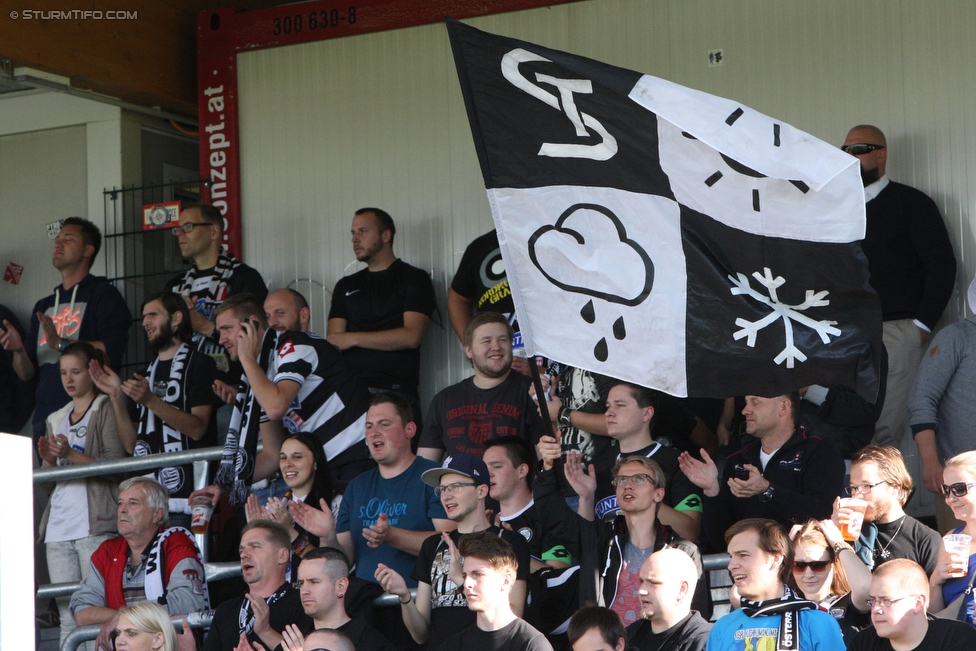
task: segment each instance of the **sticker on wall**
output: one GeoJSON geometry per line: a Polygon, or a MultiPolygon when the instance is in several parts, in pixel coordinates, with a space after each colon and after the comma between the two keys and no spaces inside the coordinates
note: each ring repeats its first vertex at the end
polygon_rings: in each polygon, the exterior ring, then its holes
{"type": "Polygon", "coordinates": [[[176,201],[167,203],[148,204],[143,206],[143,230],[152,230],[175,227],[179,222],[179,215],[181,211],[181,202],[176,201]]]}
{"type": "Polygon", "coordinates": [[[7,266],[3,280],[14,285],[18,284],[23,272],[23,266],[10,262],[7,266]]]}
{"type": "Polygon", "coordinates": [[[57,220],[46,225],[46,229],[47,233],[49,239],[55,239],[59,233],[63,224],[64,220],[57,220]]]}

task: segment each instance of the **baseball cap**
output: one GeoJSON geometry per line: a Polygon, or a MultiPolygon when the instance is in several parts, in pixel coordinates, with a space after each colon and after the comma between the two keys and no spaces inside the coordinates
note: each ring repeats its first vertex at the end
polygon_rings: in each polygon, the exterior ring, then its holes
{"type": "Polygon", "coordinates": [[[489,473],[486,465],[480,457],[464,453],[459,453],[448,457],[444,460],[441,467],[429,469],[422,474],[422,481],[429,486],[438,487],[440,478],[446,474],[459,474],[470,478],[479,484],[490,485],[489,473]]]}

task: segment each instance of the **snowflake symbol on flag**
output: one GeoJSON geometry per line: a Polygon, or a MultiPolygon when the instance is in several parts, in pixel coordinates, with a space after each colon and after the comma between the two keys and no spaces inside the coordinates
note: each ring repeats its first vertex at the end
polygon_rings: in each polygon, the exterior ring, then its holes
{"type": "Polygon", "coordinates": [[[776,364],[782,364],[785,359],[787,368],[793,368],[796,360],[803,362],[808,358],[794,344],[793,322],[799,323],[817,332],[824,344],[830,343],[830,335],[839,336],[842,331],[835,327],[837,321],[816,320],[802,313],[809,308],[827,306],[830,301],[825,299],[829,291],[819,291],[807,290],[804,301],[796,306],[780,302],[777,296],[777,289],[787,281],[780,275],[774,278],[770,269],[766,267],[763,275],[756,271],[752,275],[769,292],[767,296],[752,288],[748,277],[742,273],[727,278],[735,285],[730,289],[733,295],[746,295],[772,308],[772,312],[760,320],[753,322],[738,317],[734,323],[742,329],[732,333],[735,340],[746,338],[746,345],[754,348],[758,331],[782,318],[785,331],[785,347],[774,360],[776,364]]]}

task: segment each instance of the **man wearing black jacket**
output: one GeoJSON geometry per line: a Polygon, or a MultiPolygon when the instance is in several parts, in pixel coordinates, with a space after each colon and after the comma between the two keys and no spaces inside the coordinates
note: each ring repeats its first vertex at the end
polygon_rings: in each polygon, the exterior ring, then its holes
{"type": "Polygon", "coordinates": [[[794,393],[775,397],[746,396],[746,405],[742,412],[746,419],[746,432],[756,438],[726,460],[723,484],[716,465],[703,450],[701,462],[685,452],[678,458],[681,469],[689,479],[703,490],[704,498],[703,530],[708,541],[716,550],[725,550],[725,532],[734,523],[745,518],[769,518],[786,526],[812,519],[822,520],[830,516],[834,499],[841,494],[845,472],[844,461],[837,446],[828,439],[822,438],[795,424],[800,395],[794,393]]]}
{"type": "MultiPolygon", "coordinates": [[[[612,522],[590,521],[572,512],[558,491],[554,463],[561,455],[561,447],[554,437],[544,437],[537,448],[542,459],[542,470],[538,474],[532,491],[545,529],[553,532],[553,538],[566,546],[574,558],[579,559],[579,607],[591,601],[604,605],[620,615],[626,626],[639,619],[641,609],[638,591],[640,565],[652,553],[671,546],[683,549],[694,561],[700,577],[701,573],[700,554],[695,544],[683,539],[657,520],[657,509],[664,496],[665,475],[656,462],[643,456],[627,456],[614,466],[612,482],[615,486],[620,513],[612,522]]],[[[592,464],[585,473],[576,454],[572,452],[564,465],[566,478],[580,497],[581,513],[585,504],[592,504],[596,483],[592,464]]]]}

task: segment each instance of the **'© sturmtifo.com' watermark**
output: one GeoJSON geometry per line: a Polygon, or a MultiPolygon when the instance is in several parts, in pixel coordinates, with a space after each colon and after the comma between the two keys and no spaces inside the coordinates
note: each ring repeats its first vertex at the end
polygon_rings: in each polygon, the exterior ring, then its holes
{"type": "Polygon", "coordinates": [[[138,12],[126,10],[84,10],[80,9],[58,10],[39,10],[25,9],[20,11],[15,10],[9,12],[9,17],[13,19],[28,20],[138,20],[138,12]]]}

